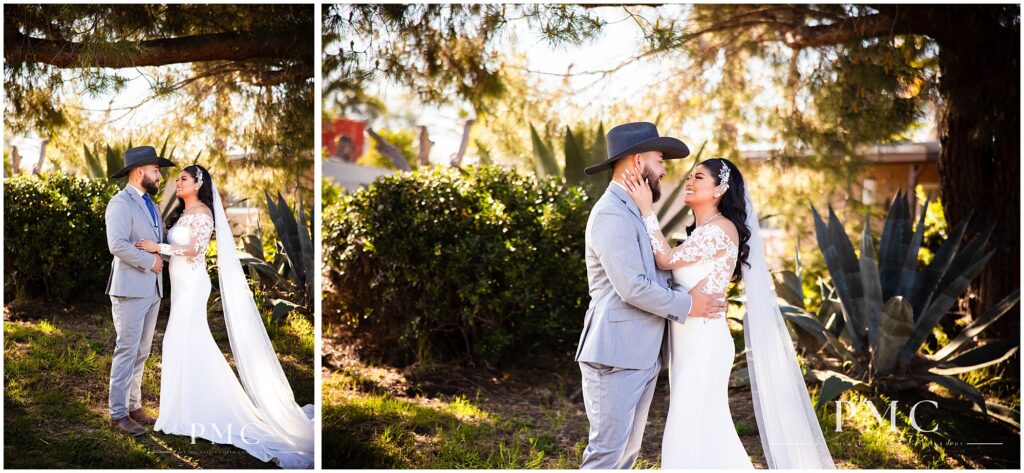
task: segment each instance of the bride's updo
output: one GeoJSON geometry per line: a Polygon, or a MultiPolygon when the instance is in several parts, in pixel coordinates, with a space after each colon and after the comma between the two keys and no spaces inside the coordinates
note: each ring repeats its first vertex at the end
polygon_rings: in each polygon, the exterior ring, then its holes
{"type": "MultiPolygon", "coordinates": [[[[196,164],[183,168],[183,171],[193,178],[197,183],[201,180],[203,184],[199,187],[198,194],[198,198],[212,213],[214,208],[213,201],[213,193],[212,178],[206,168],[196,164]],[[202,178],[198,178],[201,174],[202,178]]],[[[172,212],[168,219],[167,226],[168,228],[172,227],[181,216],[185,209],[185,205],[184,200],[179,197],[177,206],[172,212]]]]}
{"type": "MultiPolygon", "coordinates": [[[[728,160],[723,158],[714,158],[702,162],[698,165],[705,167],[713,178],[716,186],[721,185],[720,174],[723,166],[729,167],[728,189],[723,195],[718,204],[718,211],[733,223],[737,230],[739,238],[737,261],[732,278],[732,282],[738,282],[742,276],[742,266],[750,267],[748,260],[750,249],[748,242],[751,235],[751,231],[746,224],[747,215],[745,201],[745,186],[743,178],[738,168],[728,160]]],[[[696,226],[696,222],[686,227],[687,234],[691,234],[696,226]]]]}

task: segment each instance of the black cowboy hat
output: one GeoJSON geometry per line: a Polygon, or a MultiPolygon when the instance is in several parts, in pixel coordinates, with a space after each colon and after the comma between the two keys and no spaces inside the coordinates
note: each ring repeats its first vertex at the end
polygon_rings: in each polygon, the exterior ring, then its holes
{"type": "Polygon", "coordinates": [[[155,149],[151,146],[141,146],[139,147],[131,148],[126,151],[124,155],[124,160],[125,164],[124,168],[109,176],[112,178],[120,178],[126,176],[131,169],[142,165],[155,164],[161,167],[176,167],[174,163],[162,157],[157,156],[155,149]]]}
{"type": "Polygon", "coordinates": [[[659,136],[655,125],[648,122],[634,122],[616,126],[607,132],[606,141],[608,159],[601,163],[585,168],[585,174],[591,175],[611,168],[614,162],[626,156],[649,151],[661,151],[664,159],[678,159],[687,157],[690,153],[687,145],[680,140],[675,138],[659,136]]]}

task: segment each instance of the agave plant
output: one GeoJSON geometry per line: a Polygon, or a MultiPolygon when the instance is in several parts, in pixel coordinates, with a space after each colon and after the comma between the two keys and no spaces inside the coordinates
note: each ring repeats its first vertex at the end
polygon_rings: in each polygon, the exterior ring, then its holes
{"type": "Polygon", "coordinates": [[[278,236],[276,244],[277,254],[273,262],[267,262],[262,249],[262,229],[258,226],[258,234],[243,238],[245,252],[240,255],[240,261],[263,280],[272,286],[286,280],[290,282],[300,295],[301,305],[285,299],[275,299],[271,301],[273,305],[273,319],[282,318],[295,309],[301,307],[313,307],[314,256],[311,232],[312,222],[312,212],[307,216],[300,199],[297,206],[297,214],[293,212],[279,192],[276,203],[269,193],[265,192],[269,213],[278,236]]]}
{"type": "Polygon", "coordinates": [[[92,149],[83,143],[83,153],[86,166],[84,170],[86,177],[94,180],[105,179],[123,185],[126,180],[125,178],[115,179],[110,178],[109,174],[119,169],[123,166],[123,155],[124,151],[132,146],[130,142],[126,147],[105,145],[93,144],[92,149]]]}
{"type": "Polygon", "coordinates": [[[530,130],[535,160],[534,164],[536,175],[542,178],[550,176],[562,177],[570,185],[583,185],[591,195],[599,195],[603,193],[610,181],[610,175],[603,173],[591,176],[587,176],[584,171],[585,167],[605,161],[607,156],[604,127],[601,123],[593,134],[593,141],[588,140],[588,132],[582,127],[578,127],[574,133],[571,128],[566,127],[564,137],[564,167],[560,167],[555,157],[553,141],[542,139],[535,128],[531,123],[530,130]]]}
{"type": "MultiPolygon", "coordinates": [[[[538,177],[557,176],[563,177],[568,185],[583,185],[591,196],[600,196],[610,183],[610,173],[602,173],[592,176],[587,176],[584,171],[585,167],[605,161],[607,157],[604,126],[602,122],[593,134],[594,140],[588,144],[588,132],[581,126],[575,131],[566,126],[564,138],[564,167],[560,167],[555,157],[553,142],[543,140],[535,127],[531,124],[530,129],[535,160],[534,165],[538,177]]],[[[674,230],[683,222],[690,209],[686,206],[670,214],[671,202],[675,202],[684,186],[679,185],[664,201],[657,214],[659,221],[664,222],[662,226],[668,233],[674,230]]],[[[695,156],[687,175],[700,163],[706,141],[695,156]]]]}
{"type": "Polygon", "coordinates": [[[951,341],[930,354],[922,350],[934,328],[946,317],[970,282],[978,275],[993,253],[986,248],[991,229],[964,245],[963,238],[969,217],[957,225],[939,248],[930,264],[919,271],[917,261],[924,230],[926,203],[914,230],[907,196],[898,192],[885,219],[876,257],[869,213],[866,218],[858,257],[844,227],[830,207],[827,224],[812,206],[817,242],[822,253],[834,287],[819,281],[823,301],[817,314],[804,308],[799,263],[796,273],[784,271],[777,280],[776,292],[783,301],[782,313],[796,330],[798,342],[813,352],[823,350],[843,360],[843,372],[830,371],[814,372],[823,381],[817,408],[834,399],[849,389],[892,391],[922,388],[934,383],[967,398],[982,412],[1016,425],[1015,416],[1007,407],[987,402],[976,387],[960,379],[957,375],[999,363],[1012,356],[1020,348],[1018,339],[991,340],[983,344],[976,338],[1020,301],[1019,289],[976,318],[951,341]]]}

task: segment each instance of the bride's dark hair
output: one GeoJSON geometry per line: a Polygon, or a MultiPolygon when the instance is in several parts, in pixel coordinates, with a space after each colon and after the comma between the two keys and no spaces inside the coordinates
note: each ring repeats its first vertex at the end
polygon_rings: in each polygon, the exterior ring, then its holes
{"type": "MultiPolygon", "coordinates": [[[[739,236],[738,255],[732,279],[733,282],[738,282],[742,276],[742,266],[750,267],[748,260],[750,249],[748,242],[752,233],[746,224],[747,215],[745,204],[745,186],[743,178],[738,168],[731,162],[723,158],[713,158],[698,164],[708,169],[717,186],[721,184],[719,177],[722,166],[729,166],[729,188],[723,195],[718,205],[718,211],[735,225],[739,236]]],[[[696,222],[686,227],[687,234],[691,234],[696,227],[696,222]]]]}
{"type": "MultiPolygon", "coordinates": [[[[203,167],[199,165],[192,165],[184,168],[183,171],[190,175],[194,180],[198,181],[198,173],[201,172],[203,177],[202,180],[203,183],[198,192],[198,199],[206,205],[212,213],[214,207],[213,202],[212,179],[208,171],[203,167]]],[[[178,204],[169,217],[167,224],[168,228],[172,227],[181,216],[185,209],[184,199],[178,198],[178,204]]]]}

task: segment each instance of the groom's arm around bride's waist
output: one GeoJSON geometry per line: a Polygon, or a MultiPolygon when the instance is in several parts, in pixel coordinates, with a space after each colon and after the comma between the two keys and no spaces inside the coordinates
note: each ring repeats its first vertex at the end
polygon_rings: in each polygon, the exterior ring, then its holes
{"type": "Polygon", "coordinates": [[[124,201],[115,196],[108,204],[105,213],[106,233],[109,252],[126,263],[144,272],[148,271],[154,267],[157,256],[136,248],[131,240],[132,222],[130,216],[130,209],[124,201]]]}
{"type": "Polygon", "coordinates": [[[624,302],[646,312],[680,323],[684,321],[690,309],[691,301],[689,294],[671,289],[667,280],[663,285],[647,276],[648,272],[643,263],[645,256],[638,242],[637,227],[633,217],[623,210],[611,206],[598,210],[591,238],[593,247],[615,291],[624,302]]]}

